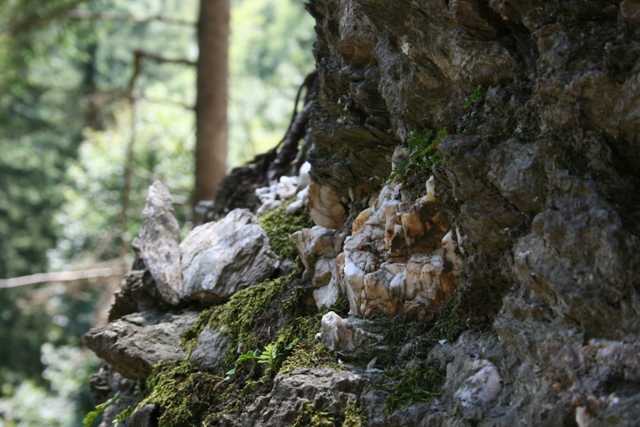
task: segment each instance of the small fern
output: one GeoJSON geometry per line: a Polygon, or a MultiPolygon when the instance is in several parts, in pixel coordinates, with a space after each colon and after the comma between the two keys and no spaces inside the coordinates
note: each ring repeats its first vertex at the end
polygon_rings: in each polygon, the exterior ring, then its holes
{"type": "Polygon", "coordinates": [[[404,175],[410,170],[416,169],[423,170],[428,170],[438,165],[440,161],[440,155],[437,150],[440,142],[445,136],[450,135],[446,127],[438,131],[433,141],[432,139],[433,133],[429,131],[422,133],[412,131],[406,142],[406,145],[409,152],[409,157],[398,164],[389,177],[386,182],[387,186],[399,175],[404,175]]]}
{"type": "Polygon", "coordinates": [[[106,401],[96,406],[95,410],[88,413],[84,419],[83,418],[83,423],[84,427],[91,427],[100,414],[104,412],[108,408],[121,398],[119,390],[115,395],[106,401]]]}
{"type": "Polygon", "coordinates": [[[276,374],[284,361],[289,354],[299,342],[297,338],[285,345],[285,339],[281,334],[276,342],[266,345],[264,351],[255,350],[251,350],[239,356],[235,363],[234,368],[228,371],[225,376],[224,381],[230,380],[236,373],[238,366],[247,360],[257,359],[257,363],[267,365],[267,373],[276,374]]]}
{"type": "Polygon", "coordinates": [[[126,409],[116,416],[113,422],[113,425],[117,427],[120,423],[132,417],[134,412],[132,406],[130,406],[126,408],[126,409]]]}
{"type": "Polygon", "coordinates": [[[476,87],[476,88],[469,99],[463,104],[464,108],[467,108],[474,104],[482,94],[484,92],[484,88],[480,85],[476,87]]]}

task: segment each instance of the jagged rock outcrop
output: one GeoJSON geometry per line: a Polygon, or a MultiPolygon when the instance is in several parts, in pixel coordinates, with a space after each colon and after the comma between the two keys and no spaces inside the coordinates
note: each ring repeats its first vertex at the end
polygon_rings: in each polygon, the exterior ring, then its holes
{"type": "Polygon", "coordinates": [[[154,365],[163,360],[181,360],[186,357],[186,353],[179,345],[182,333],[196,321],[198,313],[188,312],[178,316],[169,314],[154,314],[147,312],[127,315],[122,318],[110,323],[105,327],[93,329],[84,336],[84,343],[101,358],[111,365],[119,374],[130,379],[142,379],[147,377],[154,365]]]}
{"type": "Polygon", "coordinates": [[[284,427],[294,425],[313,425],[314,420],[311,414],[318,413],[324,413],[328,415],[327,420],[332,416],[337,419],[343,418],[349,403],[355,402],[366,384],[364,376],[352,372],[321,369],[302,368],[293,372],[289,375],[278,377],[275,381],[271,393],[261,398],[247,408],[240,421],[242,425],[260,427],[284,427]],[[304,405],[309,405],[308,410],[304,405]],[[307,413],[305,418],[305,408],[307,413]]]}
{"type": "MultiPolygon", "coordinates": [[[[374,426],[574,426],[635,425],[640,415],[640,200],[636,195],[640,186],[640,4],[636,1],[452,1],[313,0],[306,6],[317,22],[318,40],[314,48],[320,90],[309,107],[313,148],[309,154],[311,185],[303,191],[291,176],[262,188],[264,212],[297,193],[299,203],[308,199],[310,213],[317,226],[298,231],[295,240],[306,272],[289,286],[265,288],[251,295],[274,305],[255,311],[256,321],[235,306],[225,320],[230,326],[235,318],[249,329],[235,330],[224,338],[247,360],[258,357],[245,342],[258,342],[302,365],[256,387],[239,412],[225,413],[219,401],[207,415],[227,426],[346,424],[345,402],[355,402],[358,423],[374,426]],[[331,360],[323,359],[303,326],[316,321],[318,340],[333,351],[331,360]],[[324,320],[302,316],[314,303],[324,320]],[[397,147],[423,134],[422,146],[397,147]]],[[[150,274],[132,273],[124,283],[114,326],[126,321],[132,310],[146,311],[154,297],[153,283],[168,275],[149,268],[150,274]]],[[[193,361],[206,354],[206,346],[225,347],[211,319],[202,329],[193,361]]],[[[248,376],[237,383],[211,384],[237,392],[232,384],[249,384],[248,376]]],[[[144,376],[152,362],[145,361],[139,375],[144,376]]],[[[221,358],[208,365],[220,370],[221,358]]],[[[278,369],[274,360],[265,376],[278,369]]],[[[243,375],[256,375],[248,367],[243,375]]]]}
{"type": "Polygon", "coordinates": [[[140,257],[155,281],[156,288],[163,300],[172,305],[177,305],[180,301],[182,281],[182,273],[180,265],[181,254],[179,249],[180,235],[180,227],[174,215],[171,195],[166,187],[159,181],[155,181],[149,188],[145,207],[142,213],[142,225],[137,239],[133,244],[138,248],[140,257]]]}
{"type": "Polygon", "coordinates": [[[257,218],[247,210],[237,209],[230,212],[224,219],[196,227],[185,239],[180,246],[183,279],[180,296],[184,301],[195,300],[205,302],[225,300],[238,291],[251,285],[258,284],[271,275],[278,266],[278,259],[271,249],[268,238],[257,222],[257,218]]]}

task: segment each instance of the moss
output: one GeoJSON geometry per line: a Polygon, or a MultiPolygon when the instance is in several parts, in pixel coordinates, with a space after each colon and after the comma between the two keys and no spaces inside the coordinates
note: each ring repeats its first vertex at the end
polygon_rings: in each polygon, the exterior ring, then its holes
{"type": "Polygon", "coordinates": [[[302,209],[294,215],[288,215],[285,208],[294,201],[293,200],[284,204],[278,208],[263,215],[259,219],[259,223],[268,235],[272,248],[281,260],[287,259],[294,260],[297,256],[296,246],[291,234],[304,228],[310,228],[314,225],[307,212],[306,209],[302,209]]]}
{"type": "Polygon", "coordinates": [[[310,343],[306,341],[298,344],[290,357],[285,360],[279,372],[281,374],[288,374],[299,368],[307,367],[322,368],[330,368],[335,370],[339,370],[343,369],[343,365],[341,365],[336,361],[336,357],[325,347],[320,343],[310,343]]]}
{"type": "Polygon", "coordinates": [[[441,395],[440,391],[445,381],[445,372],[434,364],[424,364],[420,363],[408,369],[401,367],[394,367],[384,374],[385,381],[381,387],[391,392],[386,398],[385,413],[390,414],[402,408],[418,402],[426,402],[437,396],[441,395]]]}
{"type": "Polygon", "coordinates": [[[444,339],[448,341],[452,341],[458,336],[462,329],[459,312],[461,304],[463,292],[457,288],[436,313],[434,317],[435,322],[427,334],[427,338],[433,338],[439,340],[444,339]]]}
{"type": "Polygon", "coordinates": [[[338,418],[331,414],[315,407],[312,401],[306,401],[301,407],[299,416],[293,421],[292,427],[333,427],[340,425],[338,418]]]}
{"type": "Polygon", "coordinates": [[[247,349],[256,348],[260,345],[264,346],[270,342],[278,328],[278,321],[279,315],[277,301],[281,299],[286,290],[301,273],[301,269],[297,268],[288,275],[277,279],[266,281],[258,285],[252,286],[242,290],[233,295],[228,302],[222,305],[203,310],[194,325],[183,333],[182,344],[188,351],[192,351],[197,342],[197,338],[204,329],[218,330],[224,325],[227,330],[226,336],[233,342],[228,351],[227,364],[233,365],[235,358],[235,345],[242,342],[247,349]]]}
{"type": "Polygon", "coordinates": [[[146,381],[146,397],[138,404],[138,409],[149,404],[158,404],[161,408],[161,414],[158,420],[158,427],[164,427],[195,426],[200,425],[210,407],[221,378],[207,373],[200,372],[197,367],[187,362],[162,361],[155,366],[146,381]]]}
{"type": "Polygon", "coordinates": [[[368,425],[367,417],[363,408],[358,404],[356,400],[351,400],[348,404],[345,413],[344,417],[344,421],[341,427],[364,427],[368,425]]]}

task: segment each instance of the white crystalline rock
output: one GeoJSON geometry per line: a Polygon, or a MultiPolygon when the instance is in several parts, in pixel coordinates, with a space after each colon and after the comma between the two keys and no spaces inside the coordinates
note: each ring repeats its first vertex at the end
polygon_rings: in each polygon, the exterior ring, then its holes
{"type": "Polygon", "coordinates": [[[426,189],[427,193],[426,198],[426,202],[434,202],[436,201],[435,188],[435,178],[433,175],[427,180],[426,185],[426,189]]]}
{"type": "Polygon", "coordinates": [[[348,212],[343,199],[340,196],[333,188],[312,182],[309,186],[309,214],[316,225],[334,229],[342,229],[348,216],[348,212]]]}
{"type": "Polygon", "coordinates": [[[288,206],[287,205],[286,212],[289,215],[294,215],[307,205],[308,201],[308,187],[305,188],[298,192],[296,196],[296,200],[288,206]]]}
{"type": "Polygon", "coordinates": [[[276,185],[276,194],[280,200],[286,200],[293,197],[296,193],[298,188],[299,178],[294,176],[282,176],[279,181],[276,185]]]}
{"type": "Polygon", "coordinates": [[[323,316],[321,322],[321,335],[322,343],[331,350],[352,351],[355,349],[356,333],[356,329],[332,310],[323,316]]]}
{"type": "Polygon", "coordinates": [[[494,364],[485,359],[474,360],[471,367],[475,373],[468,378],[463,385],[453,396],[460,401],[463,406],[469,407],[487,403],[496,398],[502,389],[502,380],[497,368],[494,364]]]}
{"type": "Polygon", "coordinates": [[[335,230],[319,226],[315,226],[309,229],[303,229],[292,234],[292,237],[296,243],[296,248],[305,268],[305,278],[311,278],[314,276],[317,260],[322,257],[329,258],[334,258],[341,252],[344,239],[344,235],[335,230]]]}
{"type": "Polygon", "coordinates": [[[330,307],[335,304],[340,294],[340,288],[336,281],[332,280],[328,285],[318,288],[313,291],[313,297],[317,307],[319,310],[323,307],[330,307]]]}
{"type": "Polygon", "coordinates": [[[281,201],[276,199],[277,193],[277,189],[276,185],[271,185],[271,186],[259,188],[255,190],[255,193],[258,197],[262,205],[258,208],[257,213],[261,214],[275,209],[281,205],[281,201]]]}
{"type": "Polygon", "coordinates": [[[298,190],[302,190],[306,188],[310,185],[311,181],[310,176],[310,172],[311,166],[309,162],[305,162],[300,168],[298,186],[298,190]]]}
{"type": "MultiPolygon", "coordinates": [[[[301,186],[301,178],[294,176],[281,176],[278,182],[269,186],[256,189],[255,192],[259,199],[261,204],[257,211],[258,215],[278,208],[284,201],[296,196],[296,202],[292,203],[287,209],[287,214],[293,214],[308,202],[308,192],[300,195],[298,190],[306,191],[307,185],[301,186]]],[[[308,170],[306,175],[308,178],[308,170]]]]}
{"type": "Polygon", "coordinates": [[[349,315],[360,315],[361,293],[364,288],[364,278],[365,272],[350,258],[352,257],[345,256],[345,260],[343,269],[343,273],[347,297],[350,307],[349,315]]]}

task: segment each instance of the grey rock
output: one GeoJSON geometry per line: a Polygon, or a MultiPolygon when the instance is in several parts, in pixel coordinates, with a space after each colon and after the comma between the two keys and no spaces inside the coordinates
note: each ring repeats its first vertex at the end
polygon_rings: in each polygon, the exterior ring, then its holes
{"type": "Polygon", "coordinates": [[[208,328],[203,330],[198,338],[196,346],[190,356],[189,361],[203,370],[220,373],[220,370],[223,366],[224,359],[229,340],[219,332],[215,332],[208,328]]]}
{"type": "Polygon", "coordinates": [[[287,375],[278,375],[275,379],[272,391],[266,396],[258,400],[246,409],[240,419],[240,425],[259,427],[283,427],[292,425],[300,413],[300,409],[305,402],[312,402],[315,409],[335,415],[343,414],[349,401],[354,401],[362,391],[366,383],[364,376],[346,371],[337,371],[325,368],[314,369],[306,368],[300,368],[287,375]]]}
{"type": "Polygon", "coordinates": [[[634,286],[640,274],[640,265],[634,255],[640,252],[640,239],[624,231],[621,221],[608,203],[594,190],[594,183],[570,176],[566,171],[558,171],[550,175],[551,184],[563,193],[554,202],[555,208],[546,210],[534,217],[531,233],[519,240],[514,249],[515,271],[519,281],[531,289],[561,317],[581,325],[600,338],[635,340],[640,329],[640,311],[634,286]]]}
{"type": "Polygon", "coordinates": [[[187,301],[196,300],[204,302],[222,301],[227,299],[236,292],[249,286],[257,284],[269,277],[279,265],[278,257],[272,250],[267,236],[260,226],[256,217],[247,210],[237,209],[228,214],[225,218],[217,222],[209,223],[194,228],[180,246],[183,281],[180,299],[187,301]]]}
{"type": "MultiPolygon", "coordinates": [[[[96,404],[100,404],[112,397],[119,391],[127,399],[121,399],[117,400],[102,413],[102,420],[99,427],[107,427],[112,426],[116,416],[118,415],[128,407],[135,404],[139,399],[134,396],[136,381],[131,380],[123,377],[114,370],[112,366],[105,364],[100,368],[99,372],[90,376],[89,383],[92,395],[96,404]]],[[[119,425],[126,427],[131,427],[132,424],[130,420],[126,420],[119,425]]]]}
{"type": "Polygon", "coordinates": [[[127,315],[103,327],[90,330],[84,337],[85,345],[95,352],[97,356],[106,361],[121,375],[130,379],[143,379],[148,375],[154,365],[163,360],[180,360],[186,357],[184,350],[180,347],[181,333],[196,321],[198,313],[194,312],[186,312],[180,315],[164,314],[154,314],[150,312],[127,315]]]}
{"type": "Polygon", "coordinates": [[[156,404],[148,404],[141,408],[136,411],[133,415],[131,423],[132,427],[153,427],[158,425],[158,419],[161,414],[160,406],[156,404]]]}
{"type": "Polygon", "coordinates": [[[179,304],[180,291],[182,280],[182,274],[180,265],[179,234],[179,225],[174,215],[171,196],[167,188],[160,181],[156,181],[149,187],[147,199],[142,215],[142,223],[137,241],[141,257],[154,279],[158,290],[163,299],[168,303],[174,305],[179,304]]]}

